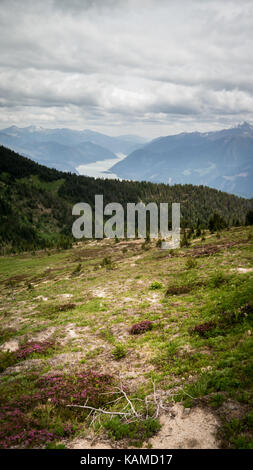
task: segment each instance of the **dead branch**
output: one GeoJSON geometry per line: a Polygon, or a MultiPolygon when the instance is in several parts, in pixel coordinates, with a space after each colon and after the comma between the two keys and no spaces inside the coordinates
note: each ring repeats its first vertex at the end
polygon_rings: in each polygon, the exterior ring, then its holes
{"type": "Polygon", "coordinates": [[[108,392],[108,394],[118,394],[122,395],[115,399],[108,402],[107,404],[115,404],[119,403],[123,399],[125,399],[126,403],[121,409],[120,411],[108,411],[104,409],[92,407],[87,405],[87,399],[84,405],[67,405],[67,407],[73,407],[77,408],[86,409],[90,411],[88,416],[92,416],[92,425],[98,418],[100,421],[100,414],[104,414],[110,416],[112,420],[112,416],[122,416],[126,418],[126,422],[131,423],[137,420],[147,420],[149,417],[149,404],[153,403],[155,406],[155,411],[151,418],[156,419],[160,416],[161,409],[162,410],[169,413],[169,407],[164,404],[162,398],[158,399],[155,383],[152,380],[153,388],[153,396],[146,396],[143,400],[139,398],[134,398],[130,400],[123,388],[123,386],[116,388],[115,392],[108,392]],[[136,410],[133,404],[133,401],[138,401],[143,403],[145,407],[145,412],[139,413],[136,410]]]}
{"type": "Polygon", "coordinates": [[[126,394],[123,389],[120,390],[121,392],[124,396],[131,408],[133,414],[138,418],[139,418],[139,416],[134,407],[132,403],[126,394]]]}
{"type": "Polygon", "coordinates": [[[65,405],[68,407],[74,407],[86,409],[92,410],[92,411],[101,413],[111,415],[123,415],[128,416],[132,413],[129,412],[127,413],[121,412],[111,412],[98,408],[91,407],[86,405],[65,405]]]}

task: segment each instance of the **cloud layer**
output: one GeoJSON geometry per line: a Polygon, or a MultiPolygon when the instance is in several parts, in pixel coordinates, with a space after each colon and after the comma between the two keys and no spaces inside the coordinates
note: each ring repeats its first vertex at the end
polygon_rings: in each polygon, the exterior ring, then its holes
{"type": "Polygon", "coordinates": [[[48,0],[41,2],[26,0],[2,0],[0,15],[0,127],[15,124],[21,126],[33,124],[54,127],[91,128],[114,135],[131,132],[153,137],[182,131],[215,129],[234,124],[242,120],[253,121],[253,63],[252,59],[253,41],[253,2],[249,0],[238,1],[230,0],[144,0],[86,0],[48,0]]]}

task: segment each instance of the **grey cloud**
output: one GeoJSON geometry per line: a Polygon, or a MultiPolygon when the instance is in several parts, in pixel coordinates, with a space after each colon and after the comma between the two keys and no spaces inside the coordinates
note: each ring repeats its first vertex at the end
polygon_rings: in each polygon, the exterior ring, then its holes
{"type": "Polygon", "coordinates": [[[251,79],[253,72],[252,55],[253,3],[247,0],[241,2],[222,0],[182,0],[178,2],[171,0],[126,1],[102,0],[73,1],[62,0],[30,1],[2,0],[0,18],[0,104],[1,108],[0,127],[13,123],[45,125],[48,117],[49,126],[56,127],[62,123],[77,128],[87,127],[90,123],[99,130],[114,133],[113,126],[122,133],[137,130],[143,134],[155,136],[182,130],[207,130],[233,124],[242,119],[253,120],[253,87],[251,79]]]}

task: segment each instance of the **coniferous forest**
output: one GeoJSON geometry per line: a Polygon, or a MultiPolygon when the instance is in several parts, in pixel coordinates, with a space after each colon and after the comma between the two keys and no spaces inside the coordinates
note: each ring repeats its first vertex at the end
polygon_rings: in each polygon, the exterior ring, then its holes
{"type": "Polygon", "coordinates": [[[181,202],[181,226],[191,229],[219,229],[229,226],[235,226],[252,223],[250,215],[253,205],[252,199],[245,199],[207,187],[190,185],[174,185],[156,184],[148,182],[123,181],[106,179],[99,179],[68,173],[60,172],[54,169],[50,169],[1,146],[0,151],[0,230],[1,252],[5,253],[51,247],[69,247],[72,242],[71,228],[74,220],[72,213],[72,206],[78,202],[85,202],[94,207],[95,195],[104,195],[104,205],[110,202],[120,202],[125,209],[127,202],[137,203],[141,201],[146,204],[150,202],[166,202],[170,205],[174,202],[181,202]]]}

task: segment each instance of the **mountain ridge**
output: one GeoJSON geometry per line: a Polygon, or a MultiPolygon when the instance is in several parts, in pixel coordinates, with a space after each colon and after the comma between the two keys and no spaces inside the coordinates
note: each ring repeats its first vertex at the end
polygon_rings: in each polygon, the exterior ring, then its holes
{"type": "Polygon", "coordinates": [[[61,171],[69,171],[78,173],[77,168],[78,166],[108,159],[113,159],[117,160],[117,154],[126,154],[141,146],[146,139],[136,136],[128,136],[114,137],[99,133],[88,129],[80,130],[75,130],[64,128],[49,129],[37,126],[29,126],[21,128],[14,125],[0,130],[0,144],[4,145],[19,153],[29,157],[42,164],[56,168],[61,171]]]}
{"type": "Polygon", "coordinates": [[[110,170],[121,178],[175,184],[202,184],[245,197],[253,197],[251,185],[253,174],[253,126],[245,122],[233,128],[201,133],[200,132],[182,133],[157,138],[148,143],[143,147],[129,154],[124,160],[113,165],[110,170]]]}

